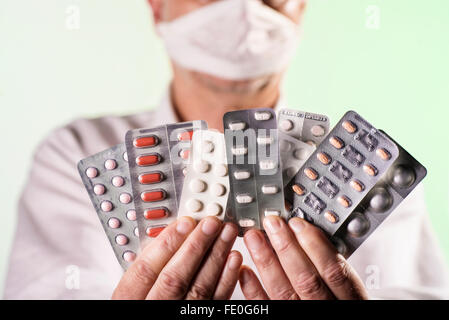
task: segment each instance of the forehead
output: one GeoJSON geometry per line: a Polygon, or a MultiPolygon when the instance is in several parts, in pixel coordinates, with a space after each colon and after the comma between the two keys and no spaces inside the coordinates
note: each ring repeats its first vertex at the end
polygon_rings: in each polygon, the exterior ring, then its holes
{"type": "MultiPolygon", "coordinates": [[[[204,6],[214,3],[227,0],[161,0],[163,4],[162,7],[162,16],[165,21],[170,21],[204,6]]],[[[260,2],[286,16],[295,22],[299,22],[300,16],[304,8],[306,0],[259,0],[260,2]]]]}

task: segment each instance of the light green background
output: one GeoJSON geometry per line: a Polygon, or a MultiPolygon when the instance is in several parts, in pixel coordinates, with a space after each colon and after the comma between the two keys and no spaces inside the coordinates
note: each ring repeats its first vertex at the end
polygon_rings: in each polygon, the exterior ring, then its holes
{"type": "MultiPolygon", "coordinates": [[[[151,24],[150,13],[144,0],[0,0],[0,135],[1,139],[0,178],[1,209],[0,250],[0,289],[6,272],[7,258],[15,226],[17,200],[32,161],[32,153],[37,145],[52,129],[78,117],[96,116],[111,113],[122,114],[141,110],[156,105],[170,78],[170,73],[161,43],[156,39],[151,24]],[[80,30],[66,29],[67,8],[72,5],[78,6],[81,13],[80,30]]],[[[286,93],[291,106],[328,114],[335,122],[349,108],[355,109],[377,126],[384,129],[420,160],[430,171],[425,183],[427,200],[433,224],[448,257],[449,247],[448,182],[449,184],[447,118],[449,114],[449,0],[310,0],[304,27],[303,41],[285,82],[286,93]],[[369,15],[366,10],[369,5],[377,5],[380,10],[380,29],[370,29],[366,25],[369,15]]]]}

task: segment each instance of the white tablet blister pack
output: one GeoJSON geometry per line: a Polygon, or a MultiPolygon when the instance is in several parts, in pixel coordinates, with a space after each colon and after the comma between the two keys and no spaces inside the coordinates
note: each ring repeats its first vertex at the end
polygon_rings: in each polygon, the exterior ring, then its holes
{"type": "Polygon", "coordinates": [[[283,181],[283,186],[286,187],[290,181],[294,178],[297,173],[306,161],[315,150],[314,146],[294,138],[280,131],[279,132],[279,144],[281,164],[282,169],[283,181]]]}
{"type": "Polygon", "coordinates": [[[329,118],[324,115],[306,112],[290,109],[281,109],[278,114],[278,127],[280,131],[293,137],[316,147],[321,143],[329,132],[330,124],[329,118]]]}
{"type": "Polygon", "coordinates": [[[284,198],[281,166],[279,152],[279,145],[276,115],[272,109],[263,108],[237,111],[226,113],[223,118],[225,134],[226,151],[228,162],[230,184],[229,209],[226,215],[226,220],[234,221],[240,226],[240,236],[248,229],[255,228],[262,229],[264,216],[275,215],[287,218],[284,208],[284,198]]]}
{"type": "Polygon", "coordinates": [[[126,270],[136,257],[139,247],[139,236],[132,194],[125,144],[121,144],[82,160],[78,164],[78,170],[87,191],[115,254],[122,268],[126,270]]]}
{"type": "Polygon", "coordinates": [[[228,168],[226,160],[226,156],[224,135],[218,131],[208,130],[196,130],[193,135],[189,163],[187,166],[187,173],[185,177],[179,208],[178,216],[190,216],[199,220],[207,216],[215,216],[220,219],[224,220],[230,187],[229,183],[228,168]]]}

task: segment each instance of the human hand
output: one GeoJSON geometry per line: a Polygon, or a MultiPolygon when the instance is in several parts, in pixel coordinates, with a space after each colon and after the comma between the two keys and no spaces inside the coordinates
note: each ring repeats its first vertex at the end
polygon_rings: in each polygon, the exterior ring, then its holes
{"type": "Polygon", "coordinates": [[[290,219],[288,225],[280,217],[270,216],[264,219],[264,227],[269,239],[270,244],[266,239],[263,233],[259,230],[250,230],[245,233],[244,238],[245,243],[260,274],[265,290],[251,268],[242,267],[239,278],[241,288],[246,298],[251,300],[268,299],[291,300],[300,299],[304,300],[311,299],[321,300],[326,299],[368,299],[367,292],[360,278],[341,254],[340,255],[322,231],[299,217],[290,219]]]}
{"type": "Polygon", "coordinates": [[[242,255],[236,251],[230,252],[238,232],[234,224],[224,224],[215,217],[207,217],[197,224],[195,220],[189,217],[182,217],[165,228],[161,234],[142,250],[135,261],[125,273],[114,291],[112,298],[119,299],[229,299],[233,292],[238,279],[239,270],[242,263],[242,255]]]}

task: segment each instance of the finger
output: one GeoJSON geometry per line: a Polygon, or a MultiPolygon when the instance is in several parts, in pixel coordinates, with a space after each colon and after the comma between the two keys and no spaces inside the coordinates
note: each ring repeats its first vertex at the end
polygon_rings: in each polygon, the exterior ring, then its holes
{"type": "Polygon", "coordinates": [[[272,299],[286,300],[291,299],[297,299],[298,297],[289,280],[284,272],[280,263],[277,257],[269,245],[261,231],[253,229],[246,232],[244,238],[245,243],[258,270],[269,297],[272,299]]]}
{"type": "Polygon", "coordinates": [[[146,298],[153,300],[158,299],[182,299],[186,294],[189,286],[208,250],[221,230],[222,222],[215,217],[207,217],[201,221],[195,229],[184,242],[180,248],[166,265],[159,275],[153,287],[146,298]]]}
{"type": "Polygon", "coordinates": [[[145,299],[148,293],[155,282],[159,274],[163,268],[179,248],[187,237],[194,229],[196,224],[195,220],[189,217],[183,217],[168,226],[160,233],[158,237],[145,247],[131,266],[130,266],[121,279],[112,296],[113,299],[145,299]]]}
{"type": "Polygon", "coordinates": [[[238,232],[237,226],[234,224],[228,223],[224,225],[219,237],[215,241],[212,247],[200,268],[200,269],[191,284],[185,299],[192,300],[200,300],[211,299],[213,295],[219,278],[225,264],[230,251],[237,236],[238,232]]]}
{"type": "Polygon", "coordinates": [[[259,280],[253,271],[247,266],[243,266],[240,270],[239,279],[240,286],[243,294],[247,300],[268,300],[269,298],[267,294],[263,288],[259,280]]]}
{"type": "Polygon", "coordinates": [[[243,261],[242,255],[237,251],[232,251],[229,255],[226,264],[218,282],[213,298],[215,300],[226,300],[230,299],[235,289],[239,276],[239,271],[243,261]]]}
{"type": "Polygon", "coordinates": [[[334,299],[333,295],[329,290],[321,278],[319,273],[306,254],[302,249],[294,235],[290,230],[286,223],[280,218],[276,216],[269,216],[264,218],[263,224],[270,241],[289,280],[301,300],[315,300],[334,299]]]}
{"type": "Polygon", "coordinates": [[[301,246],[317,269],[322,278],[329,288],[338,299],[368,299],[366,290],[360,278],[341,254],[339,254],[335,248],[322,231],[304,220],[299,218],[294,218],[289,221],[290,227],[293,231],[301,246]]]}

